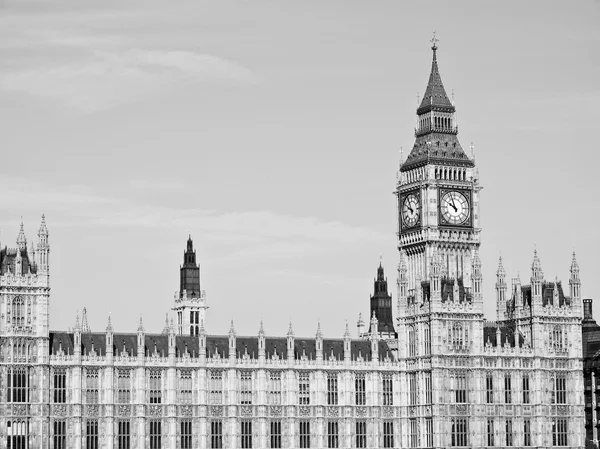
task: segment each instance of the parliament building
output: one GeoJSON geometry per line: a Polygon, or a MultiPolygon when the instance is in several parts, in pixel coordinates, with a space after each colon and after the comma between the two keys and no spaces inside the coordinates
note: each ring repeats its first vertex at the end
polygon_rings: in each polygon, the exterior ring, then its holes
{"type": "Polygon", "coordinates": [[[389,291],[382,264],[377,269],[367,317],[358,319],[358,336],[353,338],[349,329],[338,339],[325,339],[316,323],[314,336],[296,336],[291,325],[285,336],[273,337],[258,322],[256,336],[237,336],[234,324],[221,335],[207,335],[205,325],[210,319],[192,239],[188,239],[180,272],[180,287],[172,302],[171,316],[161,333],[147,333],[142,321],[128,333],[114,331],[109,317],[105,332],[90,332],[86,315],[78,316],[71,331],[53,331],[50,327],[50,244],[44,216],[39,227],[37,245],[29,244],[22,225],[15,246],[0,250],[0,448],[19,449],[370,448],[464,448],[547,447],[584,448],[585,442],[582,325],[583,310],[578,265],[573,254],[568,283],[544,278],[540,256],[534,250],[529,279],[509,278],[500,259],[496,279],[496,320],[485,319],[480,257],[480,182],[473,153],[467,154],[459,142],[454,102],[449,99],[439,73],[435,38],[429,82],[417,112],[414,146],[399,168],[396,189],[399,259],[395,299],[389,291]]]}

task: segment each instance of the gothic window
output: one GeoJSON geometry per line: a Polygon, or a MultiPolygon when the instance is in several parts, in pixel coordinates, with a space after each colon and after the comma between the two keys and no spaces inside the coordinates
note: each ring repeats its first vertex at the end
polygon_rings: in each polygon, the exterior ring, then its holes
{"type": "Polygon", "coordinates": [[[417,377],[416,373],[413,372],[408,374],[409,380],[409,405],[416,405],[417,403],[417,377]]]}
{"type": "Polygon", "coordinates": [[[86,371],[86,388],[85,392],[87,404],[97,404],[99,401],[99,374],[97,369],[89,369],[89,367],[86,371]]]}
{"type": "Polygon", "coordinates": [[[216,405],[221,405],[222,403],[223,382],[222,371],[220,370],[210,370],[209,375],[210,383],[209,387],[210,395],[210,403],[216,405]]]}
{"type": "Polygon", "coordinates": [[[282,448],[281,441],[281,420],[272,420],[270,424],[270,448],[282,448]]]}
{"type": "Polygon", "coordinates": [[[433,447],[433,421],[431,417],[427,417],[429,418],[425,418],[425,422],[426,442],[426,447],[433,447]]]}
{"type": "Polygon", "coordinates": [[[509,405],[512,401],[512,381],[510,373],[506,373],[504,377],[504,389],[505,403],[509,405]]]}
{"type": "Polygon", "coordinates": [[[244,405],[248,405],[252,404],[252,371],[243,371],[240,373],[239,382],[240,404],[244,405]]]}
{"type": "Polygon", "coordinates": [[[427,372],[426,374],[425,372],[425,400],[426,404],[431,404],[433,403],[432,396],[432,376],[431,372],[427,372]]]}
{"type": "Polygon", "coordinates": [[[327,405],[338,405],[338,377],[337,373],[328,373],[327,378],[327,405]]]}
{"type": "Polygon", "coordinates": [[[129,404],[131,401],[131,371],[127,369],[117,369],[117,399],[118,403],[123,404],[129,404]]]}
{"type": "Polygon", "coordinates": [[[211,449],[220,449],[223,447],[222,442],[222,420],[212,420],[211,423],[211,449]]]}
{"type": "Polygon", "coordinates": [[[457,373],[453,378],[454,395],[454,399],[456,403],[467,403],[467,378],[466,373],[457,373]]]}
{"type": "Polygon", "coordinates": [[[268,395],[268,403],[274,405],[278,405],[282,403],[282,379],[280,371],[270,371],[268,375],[269,384],[268,387],[269,388],[268,395]]]}
{"type": "MultiPolygon", "coordinates": [[[[410,418],[410,428],[409,445],[412,449],[418,447],[418,436],[417,423],[417,419],[415,418],[410,418]]],[[[390,447],[392,446],[387,446],[390,447]]]]}
{"type": "Polygon", "coordinates": [[[12,307],[12,323],[14,327],[21,328],[25,326],[25,304],[23,298],[19,297],[13,298],[12,307]]]}
{"type": "Polygon", "coordinates": [[[179,402],[182,404],[192,404],[192,372],[189,370],[181,370],[179,380],[179,402]]]}
{"type": "Polygon", "coordinates": [[[299,447],[302,449],[310,448],[310,421],[306,420],[301,420],[299,423],[299,447]]]}
{"type": "Polygon", "coordinates": [[[118,449],[130,449],[130,422],[125,420],[119,420],[117,424],[117,443],[118,449]]]}
{"type": "Polygon", "coordinates": [[[527,374],[523,374],[522,385],[523,399],[523,403],[525,404],[529,404],[530,402],[530,392],[529,379],[529,375],[527,374]]]}
{"type": "Polygon", "coordinates": [[[366,382],[364,373],[358,373],[355,377],[355,401],[356,405],[366,405],[366,382]]]}
{"type": "Polygon", "coordinates": [[[487,419],[487,445],[491,447],[495,445],[494,442],[494,420],[492,419],[487,419]]]}
{"type": "Polygon", "coordinates": [[[327,421],[327,438],[328,448],[338,448],[339,441],[338,438],[338,421],[327,421]]]}
{"type": "Polygon", "coordinates": [[[567,446],[567,420],[563,418],[557,418],[553,423],[553,427],[552,431],[553,437],[553,446],[567,446]]]}
{"type": "Polygon", "coordinates": [[[356,429],[356,448],[366,448],[366,438],[367,434],[366,427],[366,421],[364,420],[358,420],[355,425],[356,429]]]}
{"type": "Polygon", "coordinates": [[[564,373],[556,374],[553,380],[553,386],[552,403],[562,404],[566,404],[566,376],[564,373]]]}
{"type": "Polygon", "coordinates": [[[149,374],[149,404],[160,404],[162,401],[162,370],[151,370],[149,374]]]}
{"type": "Polygon", "coordinates": [[[454,349],[463,349],[464,345],[463,327],[461,323],[454,323],[450,329],[449,335],[449,339],[454,349]]]}
{"type": "Polygon", "coordinates": [[[299,400],[299,405],[309,405],[310,401],[310,388],[309,373],[305,372],[300,372],[298,378],[299,400]]]}
{"type": "Polygon", "coordinates": [[[493,374],[491,373],[487,373],[486,376],[486,403],[490,404],[494,403],[494,395],[493,378],[493,374]]]}
{"type": "Polygon", "coordinates": [[[53,424],[53,449],[66,449],[66,422],[63,420],[56,420],[53,424]]]}
{"type": "Polygon", "coordinates": [[[20,448],[25,449],[28,447],[29,425],[29,421],[25,420],[16,420],[12,421],[6,421],[7,443],[7,448],[11,448],[15,449],[20,448]]]}
{"type": "Polygon", "coordinates": [[[241,449],[248,449],[252,448],[252,421],[248,420],[242,420],[240,424],[241,426],[241,433],[240,431],[241,439],[241,449]]]}
{"type": "Polygon", "coordinates": [[[507,419],[505,425],[505,445],[508,446],[512,446],[513,444],[513,436],[512,421],[511,419],[507,419]]]}
{"type": "Polygon", "coordinates": [[[464,418],[453,418],[451,425],[451,447],[460,447],[468,445],[468,433],[467,420],[464,418]]]}
{"type": "Polygon", "coordinates": [[[98,420],[86,420],[86,435],[85,437],[86,445],[85,449],[99,449],[98,440],[98,420]]]}
{"type": "Polygon", "coordinates": [[[531,423],[530,419],[526,418],[524,421],[524,431],[523,436],[524,446],[531,446],[531,423]]]}
{"type": "Polygon", "coordinates": [[[161,420],[149,420],[149,425],[150,449],[162,449],[162,424],[161,420]]]}
{"type": "Polygon", "coordinates": [[[20,403],[24,402],[28,402],[28,370],[25,368],[18,368],[14,367],[8,369],[8,383],[7,381],[8,392],[7,396],[8,402],[20,403]]]}
{"type": "Polygon", "coordinates": [[[192,420],[182,420],[180,424],[180,449],[192,449],[192,420]]]}
{"type": "Polygon", "coordinates": [[[563,344],[563,340],[562,329],[560,325],[555,325],[551,331],[550,336],[550,346],[552,350],[557,351],[562,350],[564,346],[563,344]]]}
{"type": "Polygon", "coordinates": [[[389,420],[385,420],[383,423],[383,448],[394,448],[394,430],[393,421],[389,420]]]}
{"type": "Polygon", "coordinates": [[[429,355],[431,354],[431,332],[429,324],[425,324],[424,327],[424,355],[428,356],[429,355]]]}
{"type": "Polygon", "coordinates": [[[415,327],[413,326],[409,326],[408,331],[409,354],[409,357],[412,357],[416,356],[417,352],[417,347],[416,336],[415,327]]]}
{"type": "Polygon", "coordinates": [[[55,404],[64,404],[67,400],[67,372],[63,369],[55,369],[53,379],[54,381],[52,387],[52,396],[55,404]]]}
{"type": "Polygon", "coordinates": [[[393,405],[393,385],[392,381],[393,379],[391,374],[384,374],[382,381],[383,403],[384,406],[389,406],[393,405]]]}

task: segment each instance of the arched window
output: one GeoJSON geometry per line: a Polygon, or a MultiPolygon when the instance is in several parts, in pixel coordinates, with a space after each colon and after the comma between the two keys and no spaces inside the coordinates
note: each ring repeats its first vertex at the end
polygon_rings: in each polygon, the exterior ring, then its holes
{"type": "Polygon", "coordinates": [[[25,322],[25,305],[23,300],[21,297],[13,298],[12,309],[12,322],[13,326],[19,328],[24,326],[25,322]]]}
{"type": "Polygon", "coordinates": [[[450,331],[450,339],[451,345],[458,349],[462,349],[464,345],[464,340],[463,327],[461,323],[454,323],[450,331]]]}
{"type": "Polygon", "coordinates": [[[555,325],[557,326],[554,326],[550,333],[550,345],[551,349],[555,350],[559,350],[563,349],[563,340],[562,329],[560,325],[555,325]]]}
{"type": "Polygon", "coordinates": [[[431,353],[431,332],[429,324],[425,324],[424,327],[424,354],[426,355],[430,355],[431,353]]]}
{"type": "Polygon", "coordinates": [[[413,357],[416,356],[417,351],[416,340],[416,334],[415,327],[413,326],[409,326],[408,331],[408,339],[409,353],[409,357],[413,357]]]}

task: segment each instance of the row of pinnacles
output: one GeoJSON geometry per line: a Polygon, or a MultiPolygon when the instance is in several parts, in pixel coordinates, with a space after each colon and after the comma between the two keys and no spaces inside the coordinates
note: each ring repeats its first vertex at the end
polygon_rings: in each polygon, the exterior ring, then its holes
{"type": "Polygon", "coordinates": [[[28,246],[23,222],[21,222],[19,231],[16,242],[17,246],[14,248],[5,247],[0,250],[0,272],[3,278],[7,280],[10,279],[15,282],[23,282],[23,279],[35,279],[38,274],[43,275],[47,275],[49,271],[49,254],[50,248],[48,240],[48,231],[45,220],[45,216],[43,214],[38,232],[38,238],[37,249],[32,240],[28,246]]]}

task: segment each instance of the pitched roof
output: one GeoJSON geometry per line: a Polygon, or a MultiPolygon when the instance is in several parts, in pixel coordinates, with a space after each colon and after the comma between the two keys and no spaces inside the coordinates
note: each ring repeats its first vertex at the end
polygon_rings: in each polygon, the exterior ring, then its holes
{"type": "Polygon", "coordinates": [[[456,134],[436,132],[431,132],[417,137],[410,153],[401,168],[403,172],[418,166],[434,163],[445,165],[451,164],[454,166],[474,167],[474,162],[465,153],[456,135],[456,134]]]}
{"type": "Polygon", "coordinates": [[[433,54],[431,70],[430,75],[424,95],[416,114],[421,114],[429,111],[433,109],[449,111],[454,111],[455,109],[447,94],[443,85],[437,61],[437,45],[432,46],[433,54]]]}

